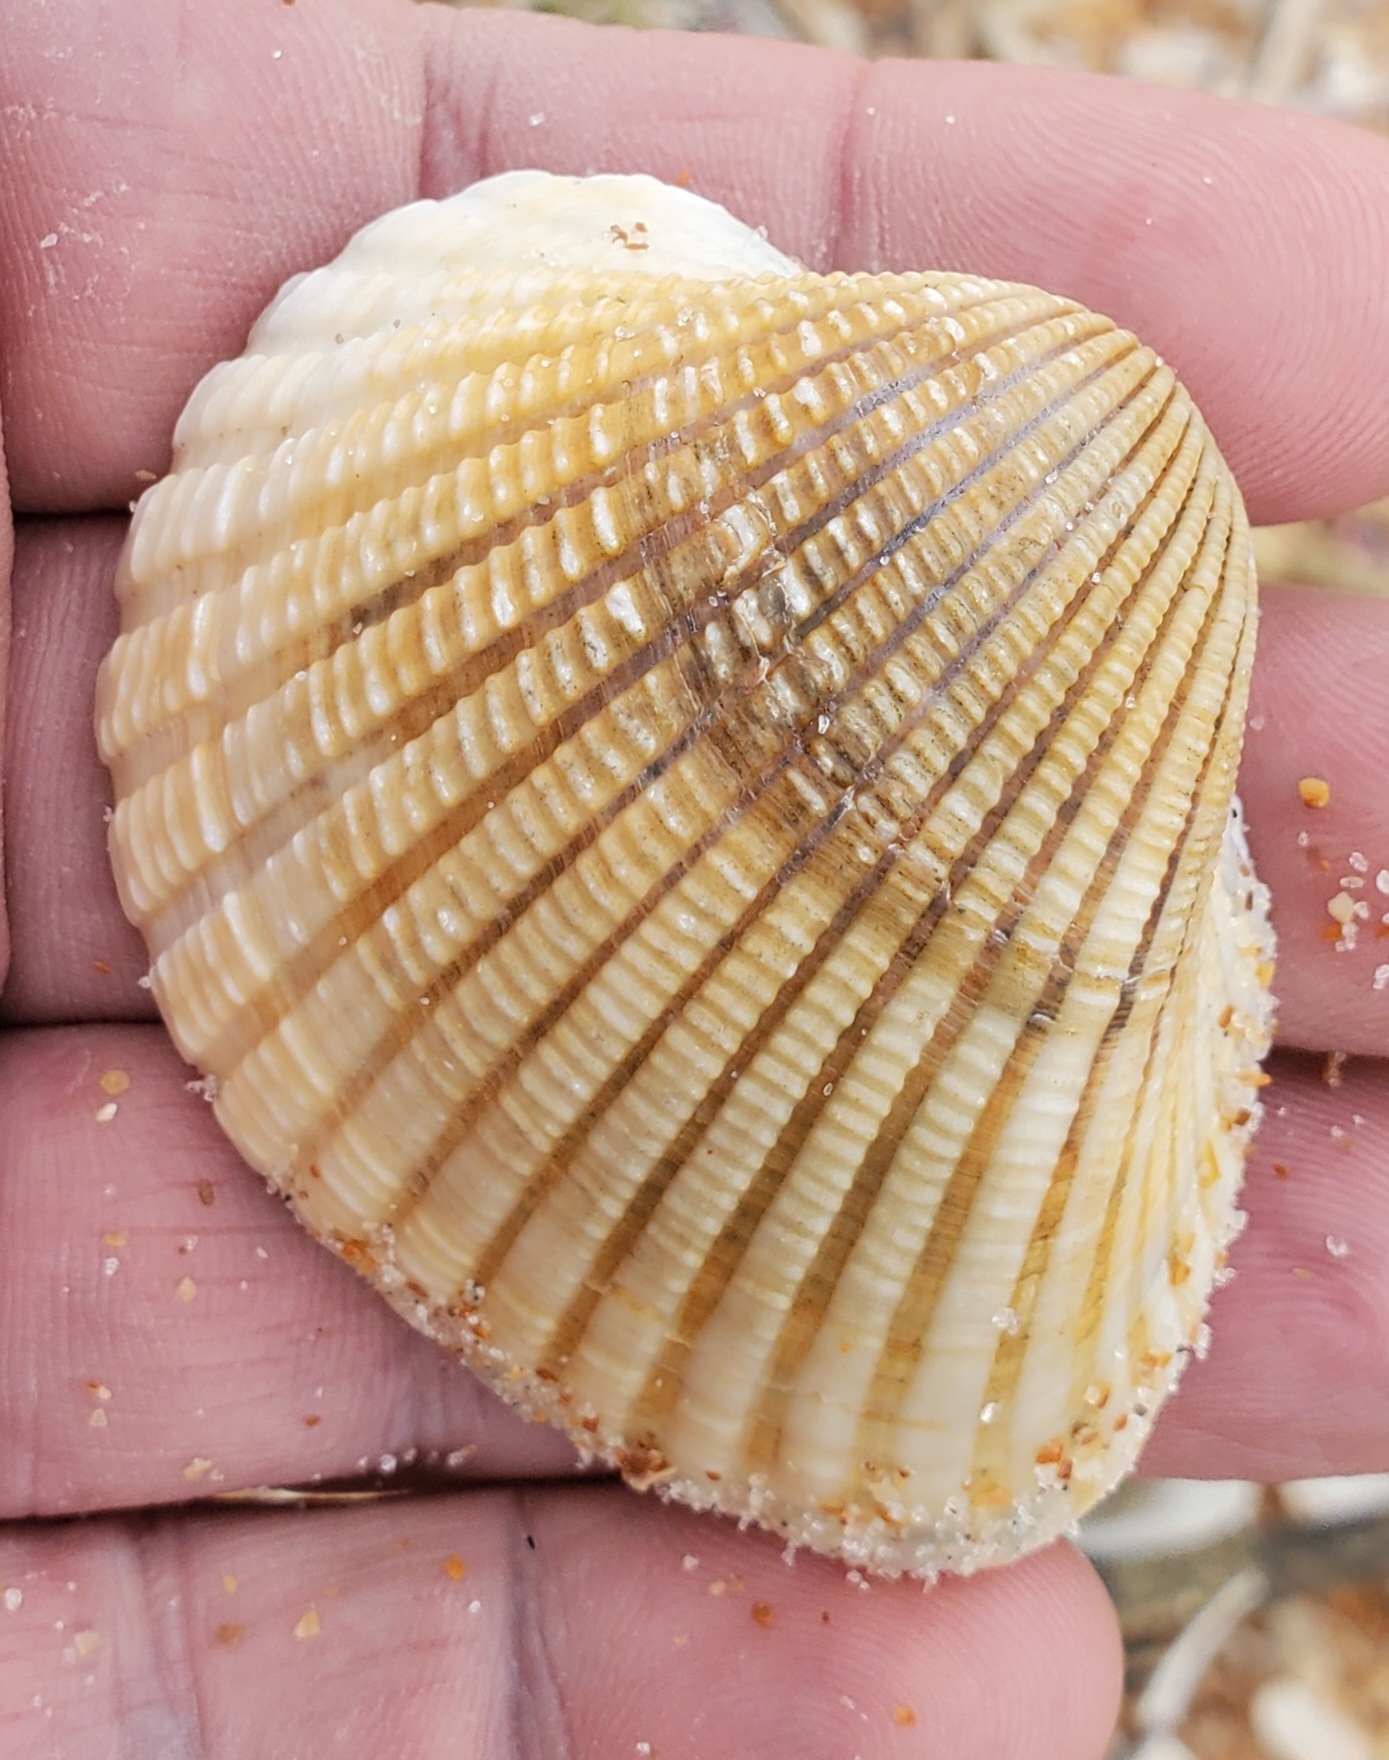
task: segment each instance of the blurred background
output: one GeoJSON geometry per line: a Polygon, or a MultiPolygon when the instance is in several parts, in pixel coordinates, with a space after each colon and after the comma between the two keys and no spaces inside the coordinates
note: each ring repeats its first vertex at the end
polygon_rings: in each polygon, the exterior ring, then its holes
{"type": "MultiPolygon", "coordinates": [[[[1126,1639],[1129,1689],[1111,1760],[1389,1760],[1389,1475],[1263,1487],[1242,1482],[1134,1481],[1114,1495],[1084,1526],[1082,1539],[1115,1599],[1126,1639]]],[[[1389,0],[505,0],[510,6],[638,27],[731,32],[807,42],[869,56],[973,58],[1085,69],[1300,109],[1389,133],[1389,0]]],[[[1388,498],[1333,520],[1264,529],[1254,535],[1261,577],[1356,593],[1389,594],[1389,503],[1388,498]]]]}
{"type": "Polygon", "coordinates": [[[1291,106],[1389,130],[1389,8],[1380,0],[1048,0],[544,0],[521,9],[557,12],[589,20],[635,26],[724,31],[809,42],[870,56],[978,58],[1082,68],[1291,106]]]}

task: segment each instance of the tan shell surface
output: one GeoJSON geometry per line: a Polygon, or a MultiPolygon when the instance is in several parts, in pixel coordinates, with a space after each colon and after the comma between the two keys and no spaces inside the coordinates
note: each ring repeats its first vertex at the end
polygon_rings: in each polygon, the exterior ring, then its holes
{"type": "Polygon", "coordinates": [[[1269,932],[1232,803],[1256,617],[1247,529],[1237,491],[1189,397],[1150,349],[1074,303],[1031,289],[951,274],[814,276],[696,199],[643,181],[525,176],[390,216],[269,308],[240,359],[209,374],[180,422],[173,473],[141,500],[121,567],[122,632],[102,676],[97,722],[118,797],[110,844],[125,906],[148,938],[157,1000],[183,1055],[217,1080],[221,1124],[313,1230],[497,1387],[644,1481],[874,1567],[929,1572],[1007,1558],[1063,1529],[1125,1470],[1197,1330],[1228,1237],[1268,1030],[1269,932]],[[545,245],[554,209],[598,216],[572,249],[545,245]]]}

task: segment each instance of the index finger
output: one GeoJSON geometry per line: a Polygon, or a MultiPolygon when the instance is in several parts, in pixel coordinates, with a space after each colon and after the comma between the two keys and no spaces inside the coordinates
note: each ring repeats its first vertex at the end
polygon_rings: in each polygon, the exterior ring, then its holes
{"type": "Polygon", "coordinates": [[[1303,518],[1389,489],[1389,423],[1376,390],[1389,372],[1389,334],[1379,306],[1389,254],[1389,144],[1337,124],[1085,75],[942,63],[878,64],[765,42],[601,31],[553,19],[415,8],[401,0],[345,0],[327,13],[311,5],[182,7],[169,0],[100,16],[88,0],[11,20],[0,118],[9,174],[0,197],[0,332],[7,336],[0,387],[10,413],[12,486],[22,509],[123,505],[137,487],[137,472],[163,469],[172,422],[198,373],[234,349],[280,279],[331,254],[364,219],[417,193],[438,195],[488,173],[527,163],[564,171],[641,170],[690,182],[817,267],[963,267],[1049,285],[1130,324],[1172,359],[1203,405],[1259,520],[1303,518]],[[60,63],[45,53],[60,37],[76,46],[60,63]]]}

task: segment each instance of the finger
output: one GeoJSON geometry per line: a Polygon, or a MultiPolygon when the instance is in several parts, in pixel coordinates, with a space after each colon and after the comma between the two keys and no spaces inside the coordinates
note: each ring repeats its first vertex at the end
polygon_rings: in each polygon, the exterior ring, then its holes
{"type": "MultiPolygon", "coordinates": [[[[434,1346],[410,1333],[374,1294],[304,1235],[247,1171],[182,1083],[186,1073],[158,1032],[133,1027],[14,1034],[0,1052],[0,1138],[9,1148],[9,1175],[0,1189],[0,1233],[11,1256],[0,1342],[0,1423],[11,1444],[0,1458],[0,1512],[15,1514],[165,1500],[262,1481],[301,1482],[373,1469],[383,1459],[462,1453],[461,1469],[484,1475],[562,1469],[569,1451],[545,1430],[519,1424],[434,1346]]],[[[1352,1062],[1338,1090],[1323,1086],[1316,1065],[1282,1058],[1250,1164],[1248,1237],[1235,1248],[1236,1281],[1215,1302],[1211,1360],[1192,1369],[1149,1454],[1149,1467],[1266,1477],[1389,1468],[1389,1135],[1389,1068],[1352,1062]]]]}
{"type": "Polygon", "coordinates": [[[414,195],[423,92],[413,8],[406,0],[336,0],[332,6],[267,4],[246,0],[188,7],[174,0],[110,9],[89,0],[56,0],[52,7],[8,7],[0,78],[0,333],[0,402],[9,423],[11,488],[19,509],[122,507],[139,489],[138,471],[164,471],[173,421],[190,387],[213,360],[240,351],[250,320],[289,271],[327,259],[365,219],[414,195]]]}
{"type": "MultiPolygon", "coordinates": [[[[1389,988],[1375,989],[1376,974],[1389,957],[1379,918],[1389,907],[1374,878],[1389,862],[1389,799],[1381,780],[1389,770],[1389,726],[1375,699],[1389,673],[1389,607],[1373,600],[1275,590],[1263,622],[1243,790],[1258,869],[1272,888],[1281,955],[1276,982],[1285,1043],[1389,1055],[1389,988]],[[1327,906],[1345,879],[1364,881],[1349,894],[1370,907],[1349,951],[1327,906]],[[1323,811],[1304,806],[1296,784],[1308,774],[1329,778],[1333,797],[1323,811]],[[1368,868],[1359,876],[1350,864],[1358,855],[1368,868]]],[[[107,863],[103,817],[111,797],[89,733],[93,679],[113,628],[109,589],[117,532],[115,521],[30,522],[22,529],[15,574],[16,635],[13,685],[11,761],[5,784],[10,834],[9,894],[16,943],[11,975],[0,1008],[13,1022],[151,1017],[150,996],[137,985],[147,963],[142,944],[121,913],[107,863]]]]}
{"type": "Polygon", "coordinates": [[[1240,782],[1257,870],[1272,890],[1279,954],[1275,984],[1283,1043],[1389,1057],[1389,789],[1389,718],[1384,685],[1389,676],[1389,603],[1288,587],[1267,590],[1252,697],[1249,733],[1240,782]],[[1299,791],[1302,784],[1325,783],[1331,792],[1325,806],[1308,806],[1299,791]]]}
{"type": "Polygon", "coordinates": [[[915,1582],[854,1584],[839,1567],[803,1555],[788,1568],[775,1545],[610,1488],[578,1492],[480,1493],[291,1517],[170,1519],[139,1529],[108,1521],[75,1528],[12,1530],[0,1540],[0,1580],[20,1593],[0,1655],[0,1724],[6,1754],[20,1760],[51,1756],[59,1731],[67,1760],[121,1751],[302,1756],[319,1760],[369,1753],[381,1760],[443,1760],[444,1755],[615,1757],[757,1756],[759,1760],[909,1760],[948,1753],[976,1760],[1100,1760],[1113,1721],[1119,1673],[1113,1616],[1088,1565],[1060,1546],[1009,1570],[923,1592],[915,1582]]]}
{"type": "Polygon", "coordinates": [[[1382,1063],[1351,1063],[1337,1089],[1324,1085],[1319,1061],[1280,1056],[1266,1097],[1268,1112],[1255,1140],[1243,1202],[1251,1221],[1230,1259],[1237,1275],[1212,1303],[1210,1356],[1190,1366],[1144,1457],[1145,1473],[1243,1477],[1265,1482],[1313,1475],[1389,1470],[1389,1069],[1382,1063]]]}
{"type": "MultiPolygon", "coordinates": [[[[3,426],[0,426],[0,779],[3,779],[6,757],[6,703],[11,641],[11,587],[13,552],[13,533],[6,468],[3,426]]],[[[8,973],[11,941],[9,915],[5,899],[0,896],[0,996],[2,996],[8,973]]],[[[5,873],[6,857],[3,812],[3,793],[0,793],[0,874],[5,873]]]]}
{"type": "Polygon", "coordinates": [[[95,748],[91,719],[98,665],[117,634],[118,618],[112,583],[125,522],[110,517],[81,521],[24,523],[19,530],[13,590],[14,630],[2,796],[7,836],[6,906],[16,954],[0,996],[0,1018],[14,1020],[156,1018],[152,997],[139,985],[149,966],[143,942],[121,910],[105,849],[112,790],[95,748]]]}
{"type": "MultiPolygon", "coordinates": [[[[1389,216],[1380,200],[1389,148],[1371,135],[1284,113],[1066,73],[925,63],[875,66],[784,45],[593,31],[566,21],[430,11],[357,0],[321,32],[312,7],[180,10],[164,0],[121,20],[122,42],[82,29],[52,112],[8,120],[12,164],[1,251],[20,252],[0,319],[12,333],[5,388],[13,404],[16,494],[30,508],[111,505],[132,493],[137,467],[161,468],[174,418],[198,372],[234,345],[281,278],[326,256],[360,220],[400,200],[420,163],[431,195],[518,163],[568,170],[643,169],[690,181],[816,264],[969,266],[1055,285],[1134,325],[1172,359],[1200,397],[1260,520],[1291,519],[1365,499],[1389,486],[1389,441],[1378,386],[1389,369],[1389,343],[1376,298],[1389,258],[1389,216]],[[106,123],[90,101],[97,69],[144,129],[106,123]],[[104,218],[98,249],[72,221],[94,190],[104,218]],[[224,37],[234,16],[243,48],[228,56],[224,37]],[[51,260],[34,245],[61,226],[51,260]],[[373,152],[351,135],[360,112],[373,152]],[[255,189],[254,246],[243,239],[255,189]],[[178,36],[178,65],[161,45],[178,36]]],[[[34,19],[10,51],[11,81],[37,83],[49,32],[34,19]]]]}
{"type": "Polygon", "coordinates": [[[189,1073],[157,1028],[97,1027],[11,1033],[0,1040],[0,1238],[6,1246],[0,1290],[0,1516],[59,1513],[172,1501],[264,1483],[289,1484],[393,1470],[419,1461],[439,1472],[491,1477],[573,1470],[573,1450],[554,1431],[521,1421],[454,1360],[401,1322],[378,1296],[303,1231],[231,1150],[203,1100],[185,1091],[189,1073]]]}

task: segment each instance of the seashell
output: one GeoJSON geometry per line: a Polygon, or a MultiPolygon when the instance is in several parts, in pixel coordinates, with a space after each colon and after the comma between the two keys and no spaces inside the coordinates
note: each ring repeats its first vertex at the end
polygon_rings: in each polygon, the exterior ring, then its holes
{"type": "Polygon", "coordinates": [[[964,274],[812,275],[707,202],[642,178],[569,180],[522,172],[389,214],[274,299],[239,359],[208,374],[178,423],[173,473],[141,498],[118,575],[123,628],[100,679],[98,732],[117,798],[110,845],[124,906],[149,940],[154,990],[180,1052],[216,1082],[220,1123],[310,1229],[500,1392],[643,1484],[876,1569],[926,1574],[1005,1560],[1063,1530],[1124,1472],[1187,1354],[1227,1247],[1270,1027],[1271,935],[1233,800],[1256,615],[1248,532],[1238,492],[1190,398],[1152,350],[1066,298],[964,274]]]}

